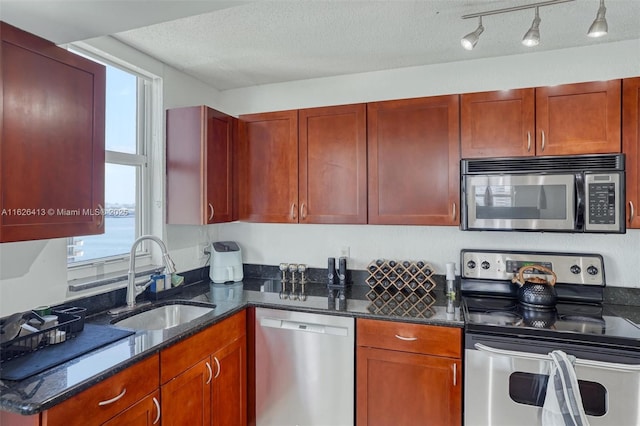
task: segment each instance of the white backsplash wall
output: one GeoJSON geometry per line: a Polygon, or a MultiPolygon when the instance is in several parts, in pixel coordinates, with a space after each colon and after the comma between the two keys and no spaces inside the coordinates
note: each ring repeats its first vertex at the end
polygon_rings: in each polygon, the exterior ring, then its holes
{"type": "Polygon", "coordinates": [[[259,224],[239,222],[220,226],[218,231],[220,240],[233,240],[239,243],[243,252],[243,262],[248,263],[274,265],[281,263],[303,263],[312,267],[327,268],[327,257],[339,257],[343,248],[348,247],[350,252],[348,268],[364,270],[371,261],[379,258],[409,260],[425,260],[433,265],[437,274],[444,274],[446,262],[456,262],[458,276],[460,265],[460,250],[465,248],[599,253],[604,257],[606,278],[608,286],[629,287],[640,287],[640,230],[629,230],[626,234],[616,235],[503,232],[475,232],[461,231],[455,227],[356,225],[259,224]]]}

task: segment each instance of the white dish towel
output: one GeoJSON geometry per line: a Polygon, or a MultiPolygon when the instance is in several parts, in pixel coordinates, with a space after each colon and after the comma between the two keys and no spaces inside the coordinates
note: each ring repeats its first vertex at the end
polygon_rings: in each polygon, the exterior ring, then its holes
{"type": "Polygon", "coordinates": [[[571,356],[560,350],[555,350],[549,353],[551,360],[551,366],[545,399],[542,412],[542,426],[588,426],[589,423],[584,410],[574,367],[575,357],[571,356]]]}

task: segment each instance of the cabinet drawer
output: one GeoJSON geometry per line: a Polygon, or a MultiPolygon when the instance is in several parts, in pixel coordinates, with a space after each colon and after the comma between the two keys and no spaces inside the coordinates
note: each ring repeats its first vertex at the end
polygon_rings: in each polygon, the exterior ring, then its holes
{"type": "Polygon", "coordinates": [[[193,365],[230,343],[246,334],[246,312],[242,311],[214,325],[160,352],[161,362],[161,370],[160,379],[163,384],[185,371],[193,365]]]}
{"type": "Polygon", "coordinates": [[[373,347],[407,352],[427,354],[457,358],[461,358],[462,340],[462,331],[458,328],[385,321],[358,319],[356,325],[357,346],[373,347]]]}
{"type": "Polygon", "coordinates": [[[126,409],[159,387],[159,355],[154,355],[99,383],[64,402],[44,412],[42,419],[43,426],[59,425],[70,426],[74,425],[85,426],[90,418],[92,424],[100,424],[126,409]]]}

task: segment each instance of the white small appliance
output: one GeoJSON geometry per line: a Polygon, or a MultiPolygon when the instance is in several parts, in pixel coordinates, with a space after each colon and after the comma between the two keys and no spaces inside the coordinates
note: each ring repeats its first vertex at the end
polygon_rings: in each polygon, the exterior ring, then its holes
{"type": "Polygon", "coordinates": [[[210,278],[214,283],[237,282],[243,280],[243,270],[242,253],[238,243],[231,241],[212,242],[211,249],[211,255],[210,278]]]}

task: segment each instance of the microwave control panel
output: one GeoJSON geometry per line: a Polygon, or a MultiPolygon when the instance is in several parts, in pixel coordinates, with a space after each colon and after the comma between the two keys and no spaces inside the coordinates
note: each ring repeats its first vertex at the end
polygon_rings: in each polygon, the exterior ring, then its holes
{"type": "Polygon", "coordinates": [[[585,175],[586,197],[586,210],[585,227],[589,230],[614,230],[618,228],[618,222],[620,219],[621,197],[620,174],[616,173],[606,174],[589,174],[585,175]]]}

